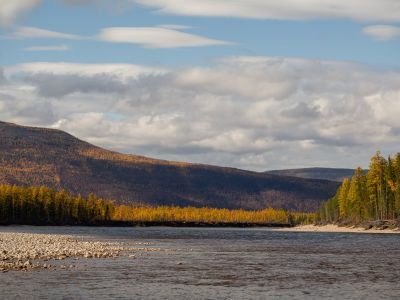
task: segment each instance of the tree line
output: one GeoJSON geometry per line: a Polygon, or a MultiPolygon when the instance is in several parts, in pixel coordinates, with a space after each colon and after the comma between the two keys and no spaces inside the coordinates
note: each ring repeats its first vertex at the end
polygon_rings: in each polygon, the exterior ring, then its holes
{"type": "Polygon", "coordinates": [[[115,208],[114,220],[129,221],[142,223],[151,222],[202,223],[212,224],[225,223],[233,223],[237,224],[242,223],[271,224],[286,224],[295,225],[315,222],[315,214],[309,213],[303,213],[295,212],[291,213],[285,210],[269,208],[261,210],[226,209],[205,207],[201,208],[191,207],[164,206],[152,207],[135,207],[122,205],[115,208]]]}
{"type": "Polygon", "coordinates": [[[204,223],[208,224],[229,223],[286,224],[294,225],[314,222],[316,215],[311,213],[289,212],[285,210],[268,208],[261,210],[225,209],[166,206],[139,206],[115,205],[113,201],[105,200],[91,194],[87,197],[71,194],[64,190],[57,191],[44,186],[38,187],[26,187],[11,185],[0,185],[0,224],[58,225],[99,225],[116,224],[124,222],[139,223],[143,224],[155,222],[162,223],[204,223]]]}
{"type": "Polygon", "coordinates": [[[111,220],[115,207],[113,203],[102,199],[92,194],[85,198],[80,195],[75,196],[63,190],[58,191],[44,186],[38,187],[24,187],[12,185],[0,185],[0,224],[20,224],[43,225],[84,225],[111,220]]]}
{"type": "Polygon", "coordinates": [[[395,219],[400,218],[400,152],[394,156],[389,156],[386,160],[379,151],[370,160],[369,170],[365,172],[360,168],[356,169],[354,175],[351,179],[345,178],[338,189],[334,197],[322,204],[319,214],[319,219],[321,222],[334,223],[338,222],[355,224],[367,221],[395,219]]]}

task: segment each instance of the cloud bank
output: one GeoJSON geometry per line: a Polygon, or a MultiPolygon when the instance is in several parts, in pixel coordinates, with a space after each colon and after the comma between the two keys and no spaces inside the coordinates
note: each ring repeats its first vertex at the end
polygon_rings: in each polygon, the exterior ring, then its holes
{"type": "Polygon", "coordinates": [[[349,63],[273,57],[227,57],[208,67],[192,67],[169,69],[132,65],[102,65],[55,63],[35,63],[12,66],[4,69],[5,80],[0,87],[0,119],[26,124],[41,125],[63,129],[93,143],[118,150],[169,159],[192,161],[259,170],[276,168],[320,165],[325,166],[352,166],[353,161],[366,162],[375,150],[397,151],[400,138],[400,71],[376,70],[365,66],[349,63]]]}
{"type": "Polygon", "coordinates": [[[159,13],[189,16],[222,17],[231,17],[282,20],[300,20],[323,19],[350,19],[360,21],[400,21],[400,2],[397,0],[335,0],[282,0],[278,1],[274,0],[204,0],[200,1],[192,0],[132,0],[135,2],[145,6],[153,7],[159,13]]]}
{"type": "MultiPolygon", "coordinates": [[[[230,17],[260,19],[283,20],[304,20],[327,19],[349,19],[359,21],[377,21],[396,22],[400,21],[400,2],[396,0],[302,0],[295,1],[291,0],[282,0],[278,1],[272,0],[204,0],[200,1],[192,0],[117,0],[113,1],[101,0],[58,0],[66,5],[74,6],[83,5],[93,5],[97,7],[105,7],[109,10],[123,12],[131,9],[132,6],[139,5],[153,8],[157,13],[187,16],[212,17],[230,17]]],[[[13,23],[17,17],[33,9],[41,4],[42,0],[0,0],[0,26],[7,26],[13,23]]]]}

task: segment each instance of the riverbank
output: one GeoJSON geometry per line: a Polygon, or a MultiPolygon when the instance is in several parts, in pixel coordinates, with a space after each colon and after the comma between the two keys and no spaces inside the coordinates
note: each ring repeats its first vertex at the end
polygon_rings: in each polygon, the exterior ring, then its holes
{"type": "Polygon", "coordinates": [[[71,259],[88,258],[106,258],[119,256],[124,249],[123,243],[93,241],[66,235],[27,233],[22,233],[0,232],[0,271],[39,269],[74,268],[74,261],[71,259]]]}
{"type": "Polygon", "coordinates": [[[190,221],[114,221],[110,220],[112,221],[103,222],[99,224],[95,224],[91,226],[123,227],[157,227],[161,226],[166,227],[236,227],[240,228],[253,227],[272,227],[276,228],[287,227],[291,227],[292,225],[288,223],[274,223],[252,222],[212,222],[190,221]]]}
{"type": "Polygon", "coordinates": [[[277,228],[272,230],[276,231],[299,232],[322,232],[345,233],[395,233],[400,234],[400,228],[393,229],[369,228],[357,227],[353,226],[349,227],[345,226],[340,226],[333,224],[328,224],[326,225],[301,225],[289,228],[277,228]]]}
{"type": "Polygon", "coordinates": [[[109,220],[107,221],[95,222],[87,224],[81,224],[57,225],[35,224],[0,224],[0,226],[43,226],[76,226],[99,227],[211,227],[231,227],[235,228],[260,227],[270,227],[274,228],[289,227],[294,226],[288,223],[275,223],[253,222],[212,222],[190,221],[119,221],[109,220]]]}

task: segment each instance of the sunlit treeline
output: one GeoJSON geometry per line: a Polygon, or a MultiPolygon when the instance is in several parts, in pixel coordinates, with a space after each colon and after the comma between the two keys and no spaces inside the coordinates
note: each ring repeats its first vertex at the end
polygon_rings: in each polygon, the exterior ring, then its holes
{"type": "Polygon", "coordinates": [[[110,220],[114,211],[114,206],[110,201],[106,201],[91,194],[86,198],[79,195],[75,196],[63,190],[58,191],[45,187],[22,187],[11,185],[0,185],[0,224],[38,224],[42,225],[47,224],[51,225],[66,224],[90,224],[96,222],[110,220]]]}
{"type": "Polygon", "coordinates": [[[311,223],[314,221],[315,214],[289,213],[284,210],[278,210],[270,208],[256,211],[251,211],[239,209],[231,210],[227,209],[207,208],[183,207],[160,206],[156,207],[134,207],[122,205],[115,208],[114,220],[141,222],[184,222],[207,223],[213,224],[220,223],[255,223],[264,224],[268,223],[273,224],[288,224],[311,223]]]}
{"type": "Polygon", "coordinates": [[[294,225],[300,225],[313,224],[316,222],[318,215],[317,213],[310,213],[296,212],[292,212],[288,214],[289,224],[294,225]]]}
{"type": "Polygon", "coordinates": [[[149,206],[130,206],[124,205],[116,206],[113,202],[104,200],[92,194],[86,198],[79,195],[75,196],[63,190],[59,191],[45,187],[23,187],[12,185],[0,185],[0,224],[65,225],[63,224],[77,225],[106,224],[122,222],[143,223],[155,222],[162,223],[206,223],[210,224],[231,223],[283,224],[289,224],[294,225],[314,222],[315,214],[294,212],[290,213],[284,210],[268,208],[263,210],[251,211],[240,209],[231,210],[227,209],[186,207],[164,206],[153,207],[149,206]]]}
{"type": "Polygon", "coordinates": [[[357,168],[354,175],[351,179],[345,179],[334,197],[328,201],[322,204],[319,215],[321,222],[332,222],[359,223],[365,221],[392,219],[400,218],[400,153],[387,159],[381,156],[379,151],[371,158],[368,173],[363,172],[361,168],[357,168]]]}

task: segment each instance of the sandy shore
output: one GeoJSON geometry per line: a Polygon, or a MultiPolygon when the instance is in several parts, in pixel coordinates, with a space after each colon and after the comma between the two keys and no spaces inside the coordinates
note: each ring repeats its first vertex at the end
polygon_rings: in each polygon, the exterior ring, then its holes
{"type": "Polygon", "coordinates": [[[336,225],[331,224],[327,225],[321,225],[323,226],[315,225],[302,225],[290,228],[285,228],[274,229],[272,230],[279,231],[302,232],[327,232],[350,233],[400,233],[400,229],[366,229],[359,227],[344,227],[336,225]]]}
{"type": "Polygon", "coordinates": [[[17,270],[25,270],[39,268],[72,268],[74,266],[69,258],[103,258],[119,256],[125,247],[120,243],[116,243],[92,241],[66,235],[26,233],[6,233],[0,232],[0,271],[17,270]],[[66,260],[65,264],[56,263],[56,261],[62,261],[66,260]]]}

